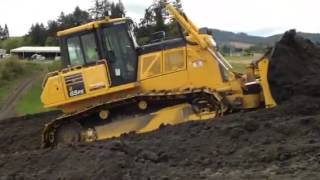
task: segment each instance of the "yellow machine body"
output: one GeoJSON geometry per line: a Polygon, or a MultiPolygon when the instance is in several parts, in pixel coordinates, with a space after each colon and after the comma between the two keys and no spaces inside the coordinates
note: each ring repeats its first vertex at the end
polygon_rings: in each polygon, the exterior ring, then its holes
{"type": "MultiPolygon", "coordinates": [[[[171,48],[167,48],[138,55],[137,60],[136,81],[116,86],[112,85],[111,72],[108,59],[99,60],[89,66],[69,66],[60,71],[49,73],[44,81],[41,99],[46,108],[59,108],[66,114],[48,125],[44,132],[44,144],[50,144],[56,128],[60,127],[65,123],[55,124],[68,118],[79,119],[74,116],[86,115],[94,112],[108,110],[112,103],[118,105],[134,98],[134,102],[149,96],[153,100],[161,99],[184,96],[192,96],[193,92],[203,91],[213,96],[225,107],[220,108],[225,112],[228,108],[243,109],[251,109],[258,108],[262,105],[268,108],[274,107],[276,103],[273,99],[269,89],[267,76],[268,70],[268,61],[266,57],[250,65],[246,74],[241,76],[233,71],[231,66],[216,50],[214,41],[209,34],[201,34],[195,25],[170,5],[168,5],[167,9],[188,34],[186,41],[190,42],[171,48]],[[77,89],[79,84],[83,85],[82,89],[77,89]],[[255,90],[257,86],[261,90],[255,90]]],[[[108,123],[101,126],[94,126],[94,133],[89,129],[83,132],[86,141],[103,139],[117,136],[133,131],[140,133],[148,132],[157,129],[162,124],[176,124],[192,120],[201,120],[213,118],[217,115],[218,111],[203,111],[196,113],[188,102],[176,105],[165,107],[152,113],[141,116],[128,118],[108,123]]],[[[92,31],[109,24],[117,24],[125,22],[126,18],[114,19],[106,19],[66,30],[58,33],[59,38],[85,31],[92,31]]],[[[143,100],[148,101],[148,97],[143,100]]]]}

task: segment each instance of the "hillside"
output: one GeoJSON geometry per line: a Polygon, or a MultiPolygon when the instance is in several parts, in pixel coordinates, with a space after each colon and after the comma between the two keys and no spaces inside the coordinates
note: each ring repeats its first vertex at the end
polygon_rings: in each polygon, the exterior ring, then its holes
{"type": "MultiPolygon", "coordinates": [[[[233,42],[242,43],[256,45],[264,45],[268,46],[272,45],[282,37],[282,34],[279,34],[267,37],[262,37],[249,35],[245,33],[237,33],[215,29],[211,29],[212,32],[217,43],[222,45],[226,44],[235,43],[233,42]]],[[[311,41],[320,43],[320,33],[307,33],[299,32],[298,34],[304,37],[305,38],[312,40],[311,41]]]]}

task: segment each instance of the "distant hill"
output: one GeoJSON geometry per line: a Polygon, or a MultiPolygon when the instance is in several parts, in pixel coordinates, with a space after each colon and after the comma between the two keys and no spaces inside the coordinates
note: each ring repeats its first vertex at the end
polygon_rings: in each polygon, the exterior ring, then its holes
{"type": "MultiPolygon", "coordinates": [[[[254,45],[258,45],[271,46],[276,42],[282,37],[282,34],[279,34],[267,37],[254,36],[246,34],[247,33],[237,33],[215,29],[210,29],[212,32],[214,37],[218,44],[219,45],[224,45],[229,44],[227,45],[238,43],[238,44],[242,44],[244,46],[254,45]]],[[[320,33],[307,33],[299,32],[298,34],[302,35],[302,36],[311,40],[311,41],[320,43],[320,33]]]]}

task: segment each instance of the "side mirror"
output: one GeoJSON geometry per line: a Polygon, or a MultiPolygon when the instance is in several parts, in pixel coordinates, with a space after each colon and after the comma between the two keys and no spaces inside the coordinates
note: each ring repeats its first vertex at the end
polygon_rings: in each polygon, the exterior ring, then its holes
{"type": "Polygon", "coordinates": [[[152,34],[151,33],[150,41],[151,43],[160,42],[164,40],[166,35],[164,31],[158,31],[160,32],[156,32],[152,34]]]}

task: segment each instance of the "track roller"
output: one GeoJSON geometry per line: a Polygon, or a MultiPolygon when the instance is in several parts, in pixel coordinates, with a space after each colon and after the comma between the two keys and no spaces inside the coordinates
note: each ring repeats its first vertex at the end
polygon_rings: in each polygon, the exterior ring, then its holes
{"type": "Polygon", "coordinates": [[[69,122],[65,124],[64,124],[59,127],[58,128],[55,133],[55,140],[54,138],[55,145],[64,144],[73,144],[81,141],[81,136],[82,126],[77,122],[69,122]]]}

